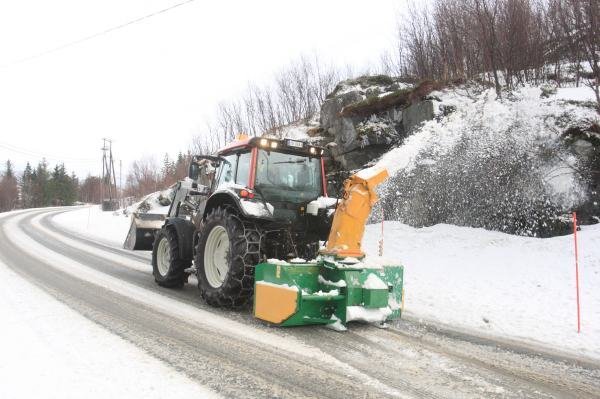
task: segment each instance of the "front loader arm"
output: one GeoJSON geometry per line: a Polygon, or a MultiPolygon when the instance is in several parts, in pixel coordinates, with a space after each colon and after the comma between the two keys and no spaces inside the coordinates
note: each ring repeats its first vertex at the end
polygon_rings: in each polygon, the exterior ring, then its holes
{"type": "Polygon", "coordinates": [[[378,199],[375,189],[378,185],[387,179],[389,175],[386,169],[372,167],[359,172],[353,175],[344,182],[344,194],[335,212],[326,248],[324,253],[341,257],[355,257],[360,258],[364,257],[364,253],[361,249],[361,244],[367,219],[373,206],[378,199]]]}

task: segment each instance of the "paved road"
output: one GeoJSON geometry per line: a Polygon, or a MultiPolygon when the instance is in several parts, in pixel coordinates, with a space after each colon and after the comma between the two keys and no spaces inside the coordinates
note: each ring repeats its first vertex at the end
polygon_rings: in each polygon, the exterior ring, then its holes
{"type": "Polygon", "coordinates": [[[172,290],[159,287],[153,281],[148,253],[135,253],[82,237],[55,224],[52,217],[65,209],[23,211],[0,218],[0,260],[25,279],[40,287],[79,313],[224,396],[235,398],[275,397],[288,398],[368,398],[391,397],[422,398],[600,398],[600,364],[550,353],[536,354],[534,350],[514,343],[502,342],[446,331],[401,320],[385,330],[365,325],[351,325],[348,332],[340,333],[321,327],[273,328],[253,318],[250,310],[234,312],[210,308],[200,300],[193,277],[184,288],[172,290]]]}

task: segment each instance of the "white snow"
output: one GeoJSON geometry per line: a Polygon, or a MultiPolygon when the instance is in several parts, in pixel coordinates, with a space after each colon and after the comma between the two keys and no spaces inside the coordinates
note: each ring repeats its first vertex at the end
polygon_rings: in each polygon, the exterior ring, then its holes
{"type": "MultiPolygon", "coordinates": [[[[480,229],[443,225],[421,228],[413,228],[397,222],[386,221],[384,229],[385,239],[384,253],[404,265],[405,309],[408,317],[487,335],[504,337],[541,345],[558,350],[600,359],[600,252],[600,225],[584,226],[578,234],[580,263],[582,330],[579,335],[576,330],[574,244],[572,235],[543,239],[516,236],[480,229]]],[[[367,225],[362,247],[368,255],[377,253],[381,224],[367,225]]]]}
{"type": "Polygon", "coordinates": [[[103,212],[99,205],[94,205],[62,213],[54,217],[54,221],[59,225],[84,236],[102,241],[111,244],[119,246],[123,244],[129,230],[131,221],[130,216],[125,215],[121,212],[103,212]]]}
{"type": "Polygon", "coordinates": [[[385,169],[382,167],[374,166],[376,167],[372,167],[361,170],[355,175],[360,178],[362,179],[367,180],[368,180],[376,176],[380,173],[384,172],[385,169]]]}
{"type": "Polygon", "coordinates": [[[344,280],[340,280],[336,282],[334,282],[324,278],[322,275],[319,275],[318,278],[318,282],[321,284],[331,286],[339,287],[339,288],[348,286],[344,280]]]}
{"type": "Polygon", "coordinates": [[[387,290],[388,289],[388,285],[381,280],[376,274],[372,273],[370,273],[365,281],[362,286],[365,289],[383,289],[387,290]]]}
{"type": "Polygon", "coordinates": [[[289,263],[287,261],[274,258],[271,258],[267,260],[267,263],[278,265],[289,265],[289,263]]]}
{"type": "Polygon", "coordinates": [[[326,197],[320,196],[322,197],[318,197],[316,201],[319,203],[319,208],[327,208],[332,207],[336,205],[338,201],[338,199],[333,197],[326,197]]]}
{"type": "Polygon", "coordinates": [[[340,319],[334,315],[333,316],[332,314],[331,319],[336,321],[333,322],[335,323],[327,324],[326,327],[336,331],[338,331],[342,332],[347,330],[347,328],[342,324],[340,319]]]}
{"type": "Polygon", "coordinates": [[[345,269],[343,268],[352,269],[382,269],[386,266],[395,266],[398,262],[385,257],[373,256],[369,256],[364,258],[360,260],[354,257],[348,257],[342,260],[337,260],[333,257],[329,256],[325,256],[326,260],[331,263],[334,263],[338,268],[345,269]]]}
{"type": "MultiPolygon", "coordinates": [[[[141,212],[145,213],[154,214],[167,214],[169,209],[170,205],[161,205],[159,201],[160,197],[169,198],[170,200],[172,193],[172,188],[168,188],[168,189],[151,193],[147,195],[139,201],[129,206],[124,209],[124,213],[128,215],[132,213],[141,210],[138,208],[142,208],[141,212]]],[[[186,182],[190,183],[192,181],[186,178],[186,182]]]]}
{"type": "Polygon", "coordinates": [[[340,290],[334,289],[329,291],[324,291],[320,290],[316,292],[310,293],[306,292],[308,291],[303,291],[302,294],[305,295],[327,296],[336,296],[340,294],[339,291],[340,290]]]}
{"type": "Polygon", "coordinates": [[[72,310],[41,290],[31,285],[0,262],[0,278],[6,287],[0,291],[0,318],[2,322],[2,338],[0,342],[0,351],[2,358],[0,365],[0,398],[98,398],[117,397],[140,398],[188,397],[209,398],[218,396],[116,335],[110,333],[72,310]]]}
{"type": "Polygon", "coordinates": [[[301,120],[282,127],[272,134],[265,135],[265,137],[272,137],[277,138],[298,140],[312,143],[322,138],[323,137],[309,135],[309,130],[320,127],[319,121],[320,115],[317,111],[312,117],[307,120],[301,120]]]}
{"type": "Polygon", "coordinates": [[[291,291],[298,292],[299,292],[299,288],[296,286],[291,286],[287,284],[279,284],[263,281],[260,281],[256,282],[256,285],[268,286],[275,287],[291,291]]]}
{"type": "Polygon", "coordinates": [[[563,100],[582,101],[595,101],[595,95],[592,89],[588,87],[583,86],[579,87],[570,87],[558,88],[554,98],[563,100]]]}
{"type": "Polygon", "coordinates": [[[241,200],[240,202],[244,211],[247,214],[256,217],[272,217],[274,209],[273,205],[267,202],[265,207],[264,203],[260,202],[245,200],[241,200]]]}
{"type": "Polygon", "coordinates": [[[346,321],[361,321],[369,323],[383,322],[393,311],[388,307],[371,309],[360,306],[348,306],[346,310],[346,321]]]}

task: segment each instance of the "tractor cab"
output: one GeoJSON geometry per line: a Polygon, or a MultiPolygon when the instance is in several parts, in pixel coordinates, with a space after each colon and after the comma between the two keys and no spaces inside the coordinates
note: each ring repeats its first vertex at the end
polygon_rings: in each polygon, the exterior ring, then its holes
{"type": "MultiPolygon", "coordinates": [[[[201,156],[195,158],[190,169],[190,176],[197,184],[198,188],[210,195],[206,203],[206,211],[216,204],[228,203],[240,209],[245,216],[289,221],[293,222],[306,213],[309,204],[319,198],[327,196],[323,160],[323,149],[300,141],[285,139],[251,138],[236,141],[218,151],[216,156],[209,157],[201,156]]],[[[309,208],[312,213],[314,207],[309,208]]]]}

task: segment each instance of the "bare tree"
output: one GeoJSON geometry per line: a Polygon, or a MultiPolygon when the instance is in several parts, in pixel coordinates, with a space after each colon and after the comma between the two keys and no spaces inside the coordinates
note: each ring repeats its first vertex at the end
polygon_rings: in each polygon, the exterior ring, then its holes
{"type": "Polygon", "coordinates": [[[138,161],[134,161],[126,180],[126,188],[125,192],[127,196],[132,196],[138,198],[146,194],[156,191],[160,188],[160,181],[157,164],[154,158],[146,157],[138,161]]]}
{"type": "Polygon", "coordinates": [[[310,118],[318,112],[321,104],[333,90],[338,82],[345,77],[345,73],[330,65],[325,65],[316,56],[312,57],[303,56],[275,74],[271,83],[260,87],[250,83],[245,93],[238,99],[220,103],[217,109],[215,120],[207,123],[207,128],[202,131],[198,138],[194,139],[193,147],[200,150],[215,149],[234,139],[238,134],[243,133],[253,136],[258,136],[266,133],[278,135],[280,128],[285,125],[310,118]]]}

